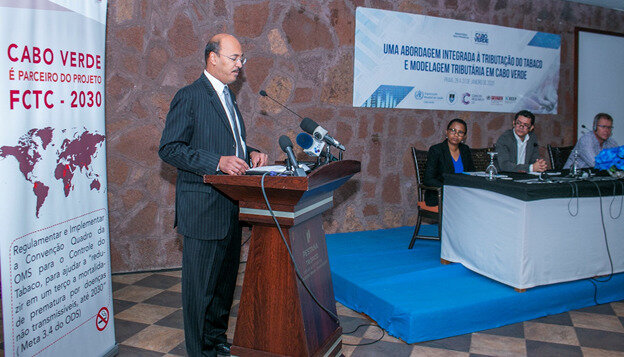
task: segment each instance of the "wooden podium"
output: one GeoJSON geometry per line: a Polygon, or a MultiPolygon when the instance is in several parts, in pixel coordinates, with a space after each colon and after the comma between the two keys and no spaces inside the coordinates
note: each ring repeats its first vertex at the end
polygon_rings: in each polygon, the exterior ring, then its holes
{"type": "MultiPolygon", "coordinates": [[[[340,356],[342,349],[342,330],[339,324],[317,305],[297,277],[291,259],[263,197],[261,186],[261,176],[205,175],[203,180],[240,203],[240,219],[252,223],[251,239],[231,354],[241,356],[340,356]]],[[[300,275],[313,293],[324,307],[336,314],[336,308],[321,214],[333,206],[333,192],[361,169],[360,161],[346,160],[328,164],[317,169],[306,177],[265,176],[264,185],[270,206],[275,214],[293,254],[300,275]]]]}

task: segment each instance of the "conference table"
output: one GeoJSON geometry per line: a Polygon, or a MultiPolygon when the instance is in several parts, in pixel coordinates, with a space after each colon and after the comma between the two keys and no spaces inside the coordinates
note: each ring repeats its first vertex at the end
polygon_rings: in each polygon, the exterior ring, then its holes
{"type": "Polygon", "coordinates": [[[525,174],[489,181],[482,177],[460,174],[445,175],[441,243],[441,258],[447,261],[460,263],[471,270],[521,291],[532,287],[599,276],[603,276],[624,271],[624,219],[623,197],[624,181],[605,177],[595,177],[588,180],[568,180],[562,177],[559,182],[541,182],[534,176],[525,174]]]}

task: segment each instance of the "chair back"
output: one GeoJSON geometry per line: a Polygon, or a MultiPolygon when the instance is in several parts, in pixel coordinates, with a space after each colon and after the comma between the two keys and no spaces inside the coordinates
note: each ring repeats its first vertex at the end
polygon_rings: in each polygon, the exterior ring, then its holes
{"type": "Polygon", "coordinates": [[[574,147],[575,146],[561,146],[559,147],[548,145],[547,146],[551,167],[551,169],[556,170],[562,170],[564,166],[574,147]]]}
{"type": "Polygon", "coordinates": [[[474,165],[476,171],[485,171],[485,170],[489,164],[490,160],[490,155],[489,157],[488,152],[492,151],[492,148],[486,147],[488,148],[470,148],[474,165]]]}
{"type": "Polygon", "coordinates": [[[428,152],[411,147],[413,158],[414,164],[417,183],[418,201],[424,201],[424,193],[421,187],[424,181],[425,170],[426,166],[428,152]]]}

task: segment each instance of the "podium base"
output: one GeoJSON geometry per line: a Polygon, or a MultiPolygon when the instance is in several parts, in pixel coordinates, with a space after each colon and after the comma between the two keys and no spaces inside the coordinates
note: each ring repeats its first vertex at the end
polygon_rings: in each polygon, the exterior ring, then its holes
{"type": "MultiPolygon", "coordinates": [[[[311,357],[329,357],[342,356],[342,328],[339,327],[315,353],[307,356],[311,357]]],[[[232,344],[231,351],[232,356],[239,356],[244,357],[248,356],[259,357],[287,357],[289,356],[280,354],[233,345],[232,344]]]]}

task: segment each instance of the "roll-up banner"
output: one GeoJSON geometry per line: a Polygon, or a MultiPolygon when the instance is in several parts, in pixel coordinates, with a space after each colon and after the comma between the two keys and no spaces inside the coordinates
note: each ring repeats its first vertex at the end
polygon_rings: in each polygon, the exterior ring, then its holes
{"type": "Polygon", "coordinates": [[[557,114],[561,36],[553,34],[472,22],[359,7],[356,10],[353,107],[428,109],[495,112],[515,112],[525,109],[542,114],[557,114]]]}
{"type": "Polygon", "coordinates": [[[107,198],[104,93],[106,13],[107,0],[44,0],[34,1],[0,0],[0,122],[2,127],[0,134],[0,246],[4,351],[5,356],[106,356],[116,352],[113,317],[107,198]]]}

